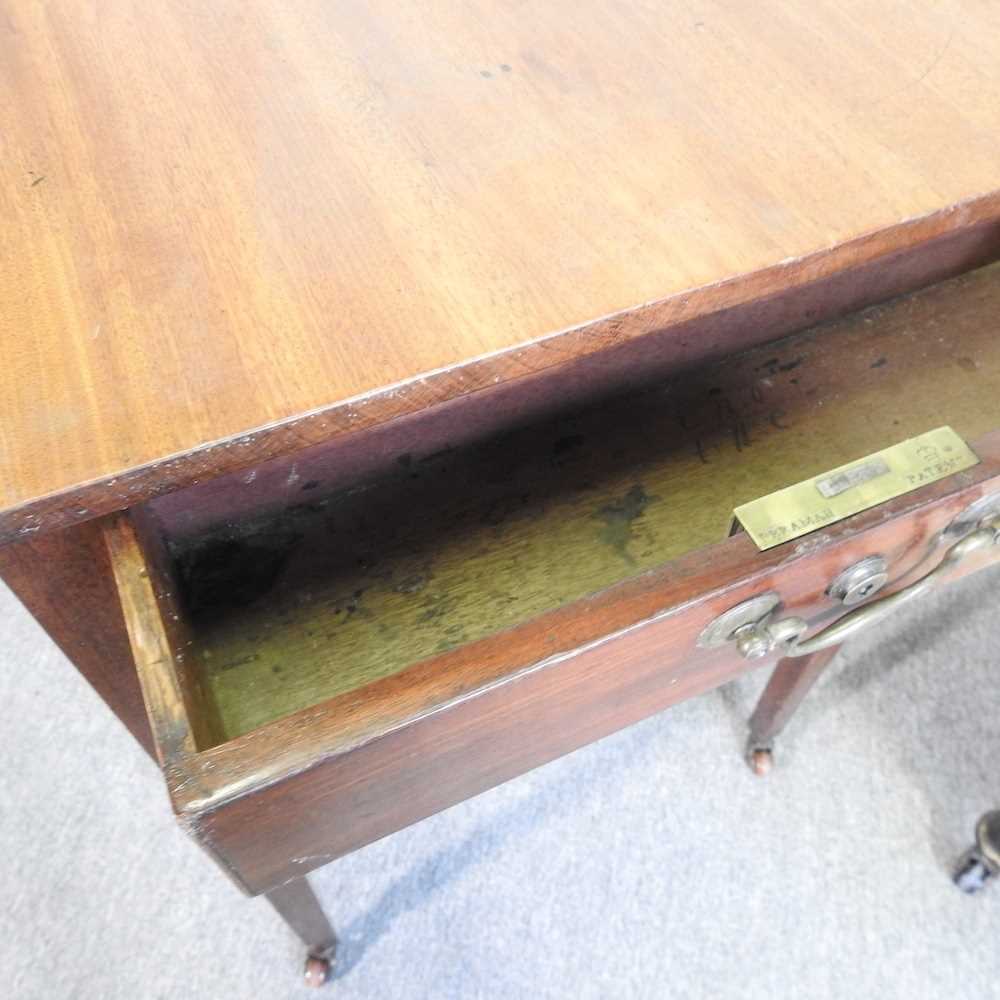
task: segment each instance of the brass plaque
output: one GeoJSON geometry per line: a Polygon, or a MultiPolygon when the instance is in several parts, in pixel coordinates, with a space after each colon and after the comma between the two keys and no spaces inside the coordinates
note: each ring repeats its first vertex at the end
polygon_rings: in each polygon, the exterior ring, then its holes
{"type": "Polygon", "coordinates": [[[976,465],[981,460],[950,427],[942,427],[736,508],[734,514],[760,549],[765,550],[819,529],[920,487],[976,465]]]}

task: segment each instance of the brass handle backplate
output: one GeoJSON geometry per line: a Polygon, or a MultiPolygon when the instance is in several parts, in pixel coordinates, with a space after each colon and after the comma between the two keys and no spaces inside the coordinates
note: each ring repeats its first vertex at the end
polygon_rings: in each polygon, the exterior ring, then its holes
{"type": "MultiPolygon", "coordinates": [[[[809,655],[839,644],[860,632],[881,622],[902,606],[930,591],[949,571],[973,555],[1000,546],[1000,513],[991,511],[970,532],[968,522],[964,524],[965,535],[952,545],[936,567],[918,580],[888,596],[876,599],[852,611],[811,637],[805,638],[809,625],[804,619],[794,616],[775,618],[781,607],[781,598],[774,591],[759,595],[734,607],[712,622],[701,634],[698,645],[711,648],[733,643],[742,656],[749,659],[765,657],[776,651],[785,657],[809,655]]],[[[882,588],[887,578],[882,558],[873,555],[842,573],[826,592],[843,603],[849,604],[882,588]],[[851,584],[844,587],[845,579],[851,584]]],[[[944,538],[954,537],[946,530],[944,538]]]]}

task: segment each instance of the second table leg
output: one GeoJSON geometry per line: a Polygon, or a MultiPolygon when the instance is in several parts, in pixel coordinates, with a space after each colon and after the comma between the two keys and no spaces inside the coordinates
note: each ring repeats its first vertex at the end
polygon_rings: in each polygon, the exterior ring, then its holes
{"type": "Polygon", "coordinates": [[[308,950],[305,972],[306,984],[310,986],[321,986],[328,978],[337,943],[336,936],[318,900],[307,879],[303,876],[266,893],[266,897],[279,914],[304,943],[308,950]]]}
{"type": "Polygon", "coordinates": [[[808,692],[839,650],[841,646],[835,646],[807,656],[787,658],[778,661],[749,722],[749,738],[746,758],[755,773],[762,776],[770,771],[773,761],[773,744],[808,692]]]}

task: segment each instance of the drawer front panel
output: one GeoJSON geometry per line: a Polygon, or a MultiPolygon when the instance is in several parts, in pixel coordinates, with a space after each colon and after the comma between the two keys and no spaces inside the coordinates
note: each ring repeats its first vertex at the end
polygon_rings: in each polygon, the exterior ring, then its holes
{"type": "MultiPolygon", "coordinates": [[[[846,611],[823,592],[840,571],[877,552],[888,560],[891,582],[883,595],[912,582],[938,562],[947,548],[935,541],[943,529],[976,498],[1000,487],[1000,438],[979,449],[988,460],[972,475],[966,473],[844,523],[822,535],[760,555],[745,537],[736,537],[663,575],[631,584],[618,599],[635,607],[656,602],[665,610],[625,629],[612,629],[613,613],[597,599],[589,610],[595,621],[608,621],[608,635],[524,669],[474,693],[459,694],[448,704],[433,711],[423,695],[430,681],[417,667],[368,690],[369,704],[348,698],[336,699],[312,712],[200,755],[196,780],[236,778],[234,753],[245,776],[248,767],[258,785],[193,799],[185,813],[198,835],[251,892],[260,892],[664,708],[717,686],[762,662],[744,659],[729,647],[711,650],[698,648],[699,634],[720,613],[754,594],[776,590],[788,611],[820,627],[846,611]],[[368,728],[380,702],[410,712],[410,721],[373,736],[368,728]],[[273,764],[281,755],[283,775],[273,764]]],[[[530,629],[573,629],[574,623],[555,614],[531,624],[530,629]]],[[[979,568],[989,561],[988,553],[955,567],[953,577],[979,568]]],[[[505,636],[507,644],[533,643],[535,636],[505,636]]],[[[477,650],[473,649],[464,668],[472,671],[477,650]]]]}

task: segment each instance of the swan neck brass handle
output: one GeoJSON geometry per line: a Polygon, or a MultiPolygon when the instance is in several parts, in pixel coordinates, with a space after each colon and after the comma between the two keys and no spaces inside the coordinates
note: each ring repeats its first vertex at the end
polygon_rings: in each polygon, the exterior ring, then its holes
{"type": "Polygon", "coordinates": [[[803,619],[786,619],[765,627],[774,634],[775,646],[785,645],[784,655],[793,657],[811,654],[841,643],[860,632],[881,622],[902,606],[926,594],[951,570],[975,554],[994,548],[1000,541],[1000,517],[992,517],[976,530],[953,545],[935,568],[916,581],[888,596],[877,599],[847,614],[812,637],[801,638],[807,627],[803,619]]]}
{"type": "MultiPolygon", "coordinates": [[[[728,631],[728,640],[733,641],[742,656],[749,659],[764,657],[778,649],[784,657],[806,656],[842,643],[856,634],[881,622],[902,606],[927,593],[954,568],[972,556],[1000,545],[1000,513],[981,520],[979,526],[950,547],[938,565],[924,576],[893,594],[872,601],[852,611],[811,637],[804,637],[809,627],[804,619],[792,616],[773,620],[781,601],[776,594],[763,595],[732,610],[729,614],[739,618],[744,607],[749,612],[737,626],[728,631]],[[754,602],[763,602],[760,615],[749,609],[754,602]]],[[[702,636],[701,645],[712,646],[721,644],[726,629],[711,625],[702,636]]]]}

